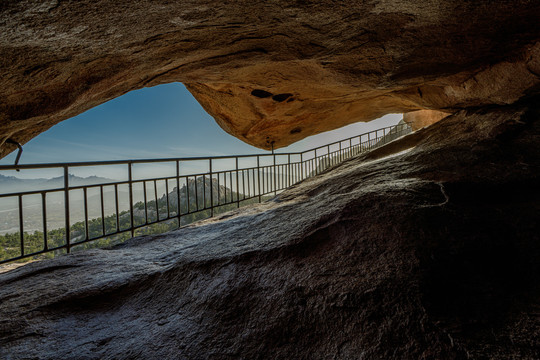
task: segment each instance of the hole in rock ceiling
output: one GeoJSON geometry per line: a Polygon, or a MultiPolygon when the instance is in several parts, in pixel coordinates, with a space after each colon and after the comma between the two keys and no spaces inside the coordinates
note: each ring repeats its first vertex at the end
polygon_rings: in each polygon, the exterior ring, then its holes
{"type": "Polygon", "coordinates": [[[264,90],[256,89],[252,91],[251,94],[252,95],[259,98],[267,98],[273,95],[273,94],[264,90]]]}
{"type": "Polygon", "coordinates": [[[299,133],[301,132],[301,128],[298,127],[293,129],[290,131],[290,134],[294,134],[299,133]]]}
{"type": "Polygon", "coordinates": [[[289,93],[284,93],[282,94],[278,94],[273,96],[272,99],[277,102],[282,102],[286,100],[287,99],[293,95],[289,93]]]}

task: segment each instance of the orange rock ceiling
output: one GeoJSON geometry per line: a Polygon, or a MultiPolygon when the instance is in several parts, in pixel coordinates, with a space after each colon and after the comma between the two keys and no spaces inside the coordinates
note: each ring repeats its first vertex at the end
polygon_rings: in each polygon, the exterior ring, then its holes
{"type": "Polygon", "coordinates": [[[320,1],[270,1],[266,2],[208,1],[76,1],[19,1],[7,0],[0,8],[0,157],[16,149],[7,139],[24,143],[59,122],[132,90],[176,81],[183,82],[223,129],[246,142],[262,148],[281,147],[311,135],[360,121],[368,121],[386,114],[428,109],[451,113],[461,109],[509,104],[537,93],[540,88],[540,3],[531,1],[496,2],[490,1],[360,1],[350,2],[320,1]]]}

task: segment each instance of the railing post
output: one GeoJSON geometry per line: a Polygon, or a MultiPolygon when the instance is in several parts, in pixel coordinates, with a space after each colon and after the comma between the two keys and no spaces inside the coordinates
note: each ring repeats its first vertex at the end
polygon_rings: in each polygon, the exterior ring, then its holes
{"type": "Polygon", "coordinates": [[[19,230],[20,242],[21,256],[24,256],[24,220],[22,195],[18,195],[18,201],[19,221],[19,230]]]}
{"type": "Polygon", "coordinates": [[[48,252],[48,242],[47,235],[48,237],[47,222],[47,217],[46,196],[46,192],[41,192],[42,198],[42,219],[43,225],[44,245],[44,250],[48,252]]]}
{"type": "Polygon", "coordinates": [[[259,197],[258,195],[259,202],[260,204],[262,200],[261,193],[260,175],[260,157],[261,156],[257,155],[257,177],[258,187],[258,191],[259,197]]]}
{"type": "Polygon", "coordinates": [[[239,190],[239,176],[238,171],[239,173],[239,168],[238,157],[235,157],[236,167],[236,180],[237,198],[237,206],[239,209],[240,205],[239,190]]]}
{"type": "Polygon", "coordinates": [[[207,208],[206,203],[207,196],[206,195],[206,176],[207,175],[203,174],[203,210],[205,210],[207,208]]]}
{"type": "Polygon", "coordinates": [[[300,171],[300,180],[303,180],[304,178],[304,166],[303,153],[301,153],[300,156],[300,166],[301,164],[300,171]]]}
{"type": "Polygon", "coordinates": [[[331,163],[330,149],[330,145],[327,145],[328,160],[327,164],[328,166],[326,167],[329,167],[334,164],[331,163]]]}
{"type": "Polygon", "coordinates": [[[289,152],[288,156],[288,160],[287,175],[288,183],[287,181],[288,187],[290,187],[292,182],[291,175],[291,156],[289,152]]]}
{"type": "Polygon", "coordinates": [[[177,160],[176,163],[176,179],[177,199],[177,209],[178,227],[182,226],[181,225],[181,202],[180,187],[180,183],[179,179],[180,175],[180,171],[179,160],[177,160]]]}
{"type": "Polygon", "coordinates": [[[277,187],[276,178],[277,180],[276,173],[276,156],[273,152],[273,180],[274,196],[276,196],[277,192],[277,187]]]}
{"type": "Polygon", "coordinates": [[[143,185],[143,198],[145,213],[145,225],[149,224],[148,223],[148,212],[147,197],[147,193],[146,180],[144,180],[142,181],[143,185]]]}
{"type": "Polygon", "coordinates": [[[119,203],[118,188],[118,184],[114,184],[115,199],[115,203],[116,221],[116,232],[117,234],[120,230],[120,222],[119,207],[120,209],[119,203]]]}
{"type": "Polygon", "coordinates": [[[90,237],[89,224],[88,205],[87,187],[84,187],[83,189],[84,205],[84,209],[85,229],[85,238],[87,241],[90,237]]]}
{"type": "MultiPolygon", "coordinates": [[[[210,158],[209,160],[209,164],[210,182],[210,197],[211,205],[210,203],[211,209],[211,217],[215,216],[214,215],[214,209],[213,190],[213,179],[212,162],[212,158],[210,158]]],[[[219,189],[218,188],[218,193],[219,193],[219,189]]],[[[219,194],[218,195],[219,198],[219,194]]]]}
{"type": "Polygon", "coordinates": [[[315,149],[314,154],[315,158],[314,156],[315,171],[314,172],[316,176],[318,173],[319,166],[317,156],[317,149],[315,149]]]}
{"type": "Polygon", "coordinates": [[[134,221],[134,217],[133,194],[133,188],[132,167],[132,163],[128,161],[128,177],[129,197],[130,219],[130,227],[131,237],[134,237],[135,227],[134,221]]]}
{"type": "Polygon", "coordinates": [[[105,220],[104,203],[103,186],[100,186],[100,198],[101,204],[100,211],[101,209],[102,227],[102,235],[105,236],[106,234],[105,220]]]}
{"type": "Polygon", "coordinates": [[[65,220],[66,242],[66,248],[68,254],[71,250],[70,227],[70,219],[69,196],[69,177],[68,166],[64,164],[64,190],[65,212],[65,220]]]}

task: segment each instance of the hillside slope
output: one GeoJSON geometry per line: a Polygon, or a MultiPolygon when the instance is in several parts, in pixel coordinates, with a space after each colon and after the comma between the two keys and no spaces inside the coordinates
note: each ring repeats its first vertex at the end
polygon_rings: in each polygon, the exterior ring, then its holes
{"type": "Polygon", "coordinates": [[[540,191],[540,117],[538,109],[525,104],[467,113],[463,111],[432,126],[361,157],[355,158],[286,191],[273,200],[246,208],[163,235],[136,238],[112,249],[92,250],[37,263],[33,263],[0,276],[0,359],[85,359],[222,359],[226,358],[261,359],[540,359],[540,191]]]}

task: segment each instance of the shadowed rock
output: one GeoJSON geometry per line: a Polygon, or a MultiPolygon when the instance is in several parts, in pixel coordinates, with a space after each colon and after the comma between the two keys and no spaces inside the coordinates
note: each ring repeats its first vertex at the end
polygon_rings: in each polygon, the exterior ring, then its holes
{"type": "Polygon", "coordinates": [[[536,99],[529,104],[495,108],[488,111],[459,113],[364,156],[343,163],[280,194],[276,199],[163,235],[134,238],[126,244],[109,249],[87,251],[28,265],[0,276],[0,359],[83,359],[221,359],[226,358],[259,359],[538,359],[540,355],[540,290],[539,113],[536,99]]]}

